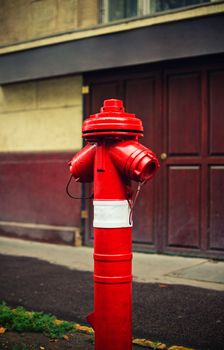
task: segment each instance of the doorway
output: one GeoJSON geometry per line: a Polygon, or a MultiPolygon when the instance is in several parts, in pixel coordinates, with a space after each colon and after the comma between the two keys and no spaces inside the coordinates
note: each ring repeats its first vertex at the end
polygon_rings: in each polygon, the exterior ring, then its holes
{"type": "MultiPolygon", "coordinates": [[[[144,251],[151,251],[210,257],[224,257],[224,195],[224,144],[223,140],[224,120],[224,101],[223,97],[224,85],[224,66],[220,64],[215,64],[206,63],[199,66],[196,61],[193,66],[182,63],[172,67],[167,64],[162,68],[146,66],[133,69],[90,74],[85,77],[85,85],[89,86],[90,93],[85,96],[85,116],[98,112],[104,100],[110,98],[122,99],[127,112],[134,113],[142,120],[144,128],[144,138],[140,141],[154,151],[159,158],[161,167],[157,175],[151,182],[145,185],[140,195],[134,211],[133,241],[135,248],[144,251]]],[[[87,222],[85,235],[87,244],[92,239],[91,226],[87,222]]]]}

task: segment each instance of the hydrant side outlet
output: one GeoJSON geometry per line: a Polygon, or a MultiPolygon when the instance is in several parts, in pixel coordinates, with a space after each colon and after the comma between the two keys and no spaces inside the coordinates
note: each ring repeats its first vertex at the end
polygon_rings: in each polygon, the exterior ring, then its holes
{"type": "Polygon", "coordinates": [[[96,151],[96,144],[87,144],[84,148],[77,153],[69,163],[70,167],[70,171],[73,175],[76,181],[84,183],[92,182],[93,181],[93,177],[94,159],[96,151]]]}
{"type": "Polygon", "coordinates": [[[117,143],[112,147],[110,151],[112,158],[117,166],[126,178],[140,182],[145,182],[152,178],[157,170],[159,166],[158,161],[154,153],[139,143],[133,140],[123,141],[117,143]]]}

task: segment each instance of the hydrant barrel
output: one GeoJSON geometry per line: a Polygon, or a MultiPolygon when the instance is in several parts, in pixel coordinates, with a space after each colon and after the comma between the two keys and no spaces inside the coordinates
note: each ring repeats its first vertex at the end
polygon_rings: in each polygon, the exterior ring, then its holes
{"type": "Polygon", "coordinates": [[[139,143],[138,138],[143,135],[143,127],[141,121],[133,114],[125,113],[122,101],[113,99],[104,101],[104,105],[99,113],[92,115],[84,121],[82,130],[83,136],[88,144],[70,161],[70,170],[76,181],[89,182],[93,180],[94,198],[93,202],[94,208],[94,310],[87,318],[95,330],[95,350],[132,350],[132,209],[132,197],[130,189],[132,180],[143,183],[151,179],[155,174],[159,166],[158,160],[153,152],[139,143]]]}
{"type": "Polygon", "coordinates": [[[132,347],[132,319],[131,315],[132,305],[131,290],[132,292],[132,269],[131,265],[132,255],[132,245],[130,215],[130,208],[127,199],[127,190],[126,192],[127,179],[121,175],[113,161],[109,150],[113,146],[105,142],[97,146],[94,173],[94,249],[94,315],[95,345],[97,350],[101,350],[105,349],[112,350],[130,350],[132,347]]]}

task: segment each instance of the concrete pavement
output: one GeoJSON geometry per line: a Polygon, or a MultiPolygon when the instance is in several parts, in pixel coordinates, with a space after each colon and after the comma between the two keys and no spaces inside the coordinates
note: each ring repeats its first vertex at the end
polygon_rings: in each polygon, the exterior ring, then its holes
{"type": "MultiPolygon", "coordinates": [[[[133,278],[135,282],[152,283],[160,283],[184,285],[210,289],[220,291],[224,291],[224,262],[207,259],[197,258],[190,258],[155,254],[133,253],[133,278]]],[[[34,242],[10,238],[0,237],[0,254],[20,256],[37,258],[55,264],[81,271],[93,272],[93,249],[89,247],[74,247],[43,243],[34,242]]]]}

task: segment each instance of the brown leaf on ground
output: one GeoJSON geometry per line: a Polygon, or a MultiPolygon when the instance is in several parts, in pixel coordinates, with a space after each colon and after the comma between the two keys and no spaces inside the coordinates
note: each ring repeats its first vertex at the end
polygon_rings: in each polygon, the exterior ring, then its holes
{"type": "Polygon", "coordinates": [[[172,346],[167,349],[169,350],[193,350],[195,349],[185,347],[183,346],[172,346]]]}
{"type": "Polygon", "coordinates": [[[78,324],[77,325],[76,323],[75,328],[77,331],[85,332],[87,334],[93,334],[94,332],[92,328],[91,327],[83,326],[82,326],[78,324]]]}
{"type": "Polygon", "coordinates": [[[0,334],[4,334],[5,333],[7,329],[3,327],[0,326],[0,334]]]}
{"type": "Polygon", "coordinates": [[[159,287],[162,288],[167,288],[169,286],[166,284],[159,284],[159,287]]]}
{"type": "Polygon", "coordinates": [[[59,325],[64,322],[61,320],[56,319],[52,321],[54,322],[53,323],[57,325],[59,325]]]}
{"type": "Polygon", "coordinates": [[[133,339],[132,342],[134,344],[139,345],[143,347],[147,347],[150,348],[163,350],[167,349],[166,344],[161,343],[157,343],[149,340],[143,339],[133,339]]]}

